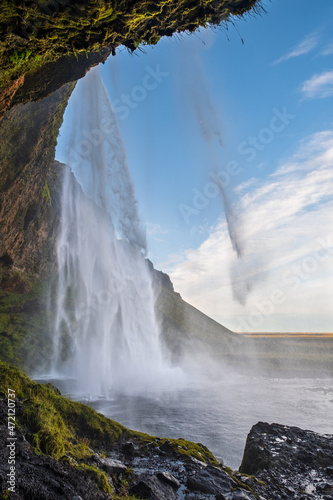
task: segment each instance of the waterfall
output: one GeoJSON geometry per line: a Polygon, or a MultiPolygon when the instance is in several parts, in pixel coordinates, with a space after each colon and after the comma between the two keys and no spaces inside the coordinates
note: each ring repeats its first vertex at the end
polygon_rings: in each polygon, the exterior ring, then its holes
{"type": "Polygon", "coordinates": [[[107,396],[113,391],[134,392],[168,380],[171,371],[162,351],[159,326],[155,316],[152,278],[145,259],[146,251],[145,230],[140,222],[134,193],[126,158],[126,153],[110,100],[97,67],[78,82],[65,115],[64,137],[59,137],[68,152],[66,163],[70,168],[64,177],[63,184],[61,227],[57,242],[58,270],[54,325],[54,372],[74,378],[77,382],[78,391],[95,397],[101,395],[107,396]]]}

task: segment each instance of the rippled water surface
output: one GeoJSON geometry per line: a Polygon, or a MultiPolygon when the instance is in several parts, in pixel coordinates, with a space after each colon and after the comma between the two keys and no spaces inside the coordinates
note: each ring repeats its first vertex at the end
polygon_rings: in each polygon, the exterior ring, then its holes
{"type": "MultiPolygon", "coordinates": [[[[237,376],[229,379],[207,381],[184,389],[149,393],[140,396],[126,395],[116,395],[110,400],[104,399],[89,401],[89,397],[78,398],[93,406],[98,411],[130,428],[156,435],[171,438],[181,437],[205,444],[224,463],[236,469],[240,464],[247,435],[252,425],[260,421],[275,422],[286,425],[296,426],[322,433],[333,433],[333,379],[273,379],[237,376]]],[[[68,381],[52,381],[67,394],[72,392],[68,381]]]]}

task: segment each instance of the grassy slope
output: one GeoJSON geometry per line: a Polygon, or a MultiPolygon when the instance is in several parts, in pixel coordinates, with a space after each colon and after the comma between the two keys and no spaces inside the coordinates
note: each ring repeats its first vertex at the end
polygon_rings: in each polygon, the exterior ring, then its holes
{"type": "Polygon", "coordinates": [[[161,320],[163,335],[169,347],[173,350],[179,350],[182,343],[185,350],[192,348],[198,351],[204,346],[210,351],[216,355],[226,359],[230,355],[234,354],[244,342],[242,338],[186,302],[177,294],[169,290],[165,287],[161,286],[158,291],[158,295],[156,303],[156,310],[161,320]]]}
{"type": "MultiPolygon", "coordinates": [[[[19,369],[0,361],[0,393],[6,396],[8,387],[15,390],[17,398],[24,402],[22,415],[19,420],[20,425],[26,427],[29,431],[30,438],[37,451],[58,459],[65,455],[70,456],[77,460],[91,455],[91,447],[100,451],[108,452],[120,444],[129,440],[140,446],[154,441],[156,437],[130,430],[98,413],[90,407],[81,403],[72,401],[62,396],[59,391],[49,384],[39,384],[33,381],[19,369]]],[[[180,456],[191,456],[209,463],[216,464],[216,460],[209,450],[203,446],[187,441],[170,439],[172,451],[180,456]]]]}
{"type": "Polygon", "coordinates": [[[70,0],[36,1],[26,0],[20,1],[2,0],[0,6],[0,88],[12,80],[29,71],[39,68],[49,61],[53,61],[66,54],[88,53],[107,46],[114,49],[122,43],[132,51],[141,44],[156,44],[162,35],[170,35],[175,32],[191,31],[208,24],[219,24],[227,19],[230,14],[240,15],[255,6],[257,0],[186,0],[146,0],[142,1],[108,0],[70,0]]]}

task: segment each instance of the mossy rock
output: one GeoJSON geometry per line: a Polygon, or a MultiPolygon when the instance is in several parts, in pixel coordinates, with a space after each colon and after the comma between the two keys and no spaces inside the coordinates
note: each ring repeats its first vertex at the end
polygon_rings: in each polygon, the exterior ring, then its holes
{"type": "MultiPolygon", "coordinates": [[[[53,2],[33,2],[26,0],[19,3],[8,0],[2,0],[0,7],[0,109],[1,112],[1,89],[10,102],[18,87],[26,84],[20,78],[35,75],[35,80],[47,71],[48,65],[66,57],[79,59],[88,55],[108,48],[114,53],[118,46],[123,45],[131,51],[135,50],[142,44],[156,44],[162,36],[170,36],[174,33],[192,32],[201,26],[218,25],[227,21],[231,15],[239,16],[252,9],[259,9],[259,0],[169,0],[150,0],[126,2],[122,0],[57,0],[53,2]]],[[[24,94],[20,102],[24,102],[28,94],[24,94]]],[[[40,84],[40,93],[44,87],[40,84]]]]}

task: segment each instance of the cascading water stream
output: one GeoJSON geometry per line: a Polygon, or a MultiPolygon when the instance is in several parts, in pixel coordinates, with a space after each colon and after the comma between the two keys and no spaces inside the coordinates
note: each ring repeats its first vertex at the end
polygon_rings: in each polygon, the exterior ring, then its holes
{"type": "Polygon", "coordinates": [[[175,372],[169,366],[162,351],[159,328],[154,309],[154,294],[151,275],[144,257],[146,250],[145,233],[139,219],[132,185],[126,159],[126,153],[108,95],[97,69],[93,69],[85,78],[78,82],[65,117],[71,131],[67,136],[67,163],[70,168],[64,178],[62,201],[62,222],[57,244],[58,266],[58,280],[54,329],[54,371],[76,379],[78,392],[96,396],[101,395],[108,396],[111,391],[135,392],[157,384],[169,383],[170,374],[175,372]]]}

